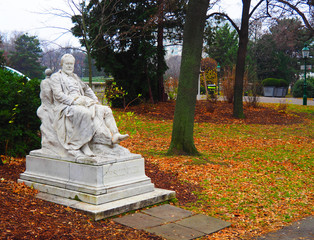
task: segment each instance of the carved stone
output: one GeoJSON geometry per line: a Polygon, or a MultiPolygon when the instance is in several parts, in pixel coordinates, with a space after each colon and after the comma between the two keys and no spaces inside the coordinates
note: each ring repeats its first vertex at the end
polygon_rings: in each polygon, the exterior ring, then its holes
{"type": "Polygon", "coordinates": [[[52,70],[45,70],[46,77],[41,83],[41,106],[37,109],[37,114],[42,123],[40,128],[42,140],[41,149],[33,150],[26,158],[26,171],[20,175],[19,181],[31,186],[40,191],[39,197],[47,200],[79,209],[88,212],[96,220],[149,205],[175,197],[175,192],[161,189],[156,189],[150,179],[145,174],[144,158],[137,154],[133,154],[127,149],[119,145],[120,141],[127,139],[128,135],[123,135],[119,133],[110,108],[99,104],[94,92],[73,73],[74,65],[74,59],[72,55],[66,54],[61,59],[62,70],[52,74],[52,70]]]}

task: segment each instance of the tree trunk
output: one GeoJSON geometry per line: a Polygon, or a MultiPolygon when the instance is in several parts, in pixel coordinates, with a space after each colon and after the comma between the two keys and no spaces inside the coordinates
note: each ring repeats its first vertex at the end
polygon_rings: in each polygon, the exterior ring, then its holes
{"type": "Polygon", "coordinates": [[[150,79],[148,75],[148,71],[147,66],[146,64],[145,71],[145,75],[147,80],[148,88],[150,103],[153,104],[154,104],[154,99],[151,87],[151,83],[150,79]]]}
{"type": "Polygon", "coordinates": [[[164,4],[164,0],[158,0],[159,10],[158,22],[157,39],[157,69],[158,89],[158,101],[164,102],[167,101],[166,95],[164,89],[163,67],[164,59],[164,55],[163,36],[163,26],[164,4]]]}
{"type": "Polygon", "coordinates": [[[249,17],[249,12],[250,8],[251,0],[242,0],[243,4],[242,16],[241,25],[241,29],[239,32],[239,46],[237,56],[236,71],[235,76],[234,95],[233,116],[237,118],[244,118],[243,107],[243,83],[245,68],[245,61],[247,49],[248,39],[249,17]]]}
{"type": "Polygon", "coordinates": [[[209,3],[209,0],[194,0],[188,2],[188,7],[184,29],[183,38],[183,44],[182,57],[180,69],[180,73],[177,98],[174,117],[171,143],[167,154],[175,154],[200,155],[194,144],[193,134],[194,124],[194,117],[199,74],[203,40],[203,35],[206,18],[206,14],[209,3]]]}
{"type": "Polygon", "coordinates": [[[89,79],[89,85],[91,89],[92,87],[92,60],[90,51],[87,51],[88,63],[89,79]]]}

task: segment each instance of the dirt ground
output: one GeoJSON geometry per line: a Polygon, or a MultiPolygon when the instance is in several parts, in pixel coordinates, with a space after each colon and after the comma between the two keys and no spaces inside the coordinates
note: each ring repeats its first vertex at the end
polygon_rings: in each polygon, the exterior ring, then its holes
{"type": "MultiPolygon", "coordinates": [[[[31,189],[21,184],[16,184],[20,174],[25,171],[25,159],[13,159],[9,162],[0,166],[0,239],[120,239],[161,239],[161,238],[143,231],[128,228],[113,222],[112,219],[107,219],[96,222],[91,221],[88,216],[80,212],[66,207],[51,203],[35,198],[36,190],[31,189]]],[[[290,124],[300,122],[304,118],[283,113],[275,109],[264,107],[257,108],[257,109],[245,107],[246,120],[239,120],[232,117],[232,104],[220,102],[214,104],[203,101],[197,104],[195,118],[195,122],[228,123],[235,123],[240,121],[245,124],[290,124]]],[[[196,197],[191,193],[200,186],[180,182],[175,175],[160,171],[157,166],[147,161],[145,164],[147,176],[151,178],[156,187],[167,189],[175,190],[180,205],[195,201],[196,197]]],[[[175,106],[175,102],[168,102],[155,105],[147,104],[128,108],[128,111],[132,111],[136,113],[169,120],[173,119],[173,114],[175,106]]]]}

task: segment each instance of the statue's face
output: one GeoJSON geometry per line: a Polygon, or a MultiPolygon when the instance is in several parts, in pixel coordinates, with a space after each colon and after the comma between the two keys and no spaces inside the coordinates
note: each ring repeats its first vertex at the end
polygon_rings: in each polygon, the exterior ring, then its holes
{"type": "Polygon", "coordinates": [[[74,73],[73,72],[74,70],[74,66],[75,60],[71,58],[68,58],[64,59],[64,61],[62,65],[62,71],[68,74],[74,73]]]}

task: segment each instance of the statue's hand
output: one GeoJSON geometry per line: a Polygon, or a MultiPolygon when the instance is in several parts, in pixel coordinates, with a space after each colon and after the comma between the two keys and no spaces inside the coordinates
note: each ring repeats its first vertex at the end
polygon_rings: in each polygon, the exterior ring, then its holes
{"type": "Polygon", "coordinates": [[[75,98],[74,104],[76,105],[80,105],[84,106],[89,107],[97,103],[96,101],[88,97],[84,96],[79,96],[75,98]]]}
{"type": "Polygon", "coordinates": [[[74,104],[75,105],[80,105],[85,106],[86,105],[86,101],[84,96],[80,96],[76,98],[75,97],[74,104]]]}
{"type": "Polygon", "coordinates": [[[88,97],[85,97],[85,106],[86,106],[88,107],[93,105],[96,104],[98,103],[94,100],[88,97]]]}

